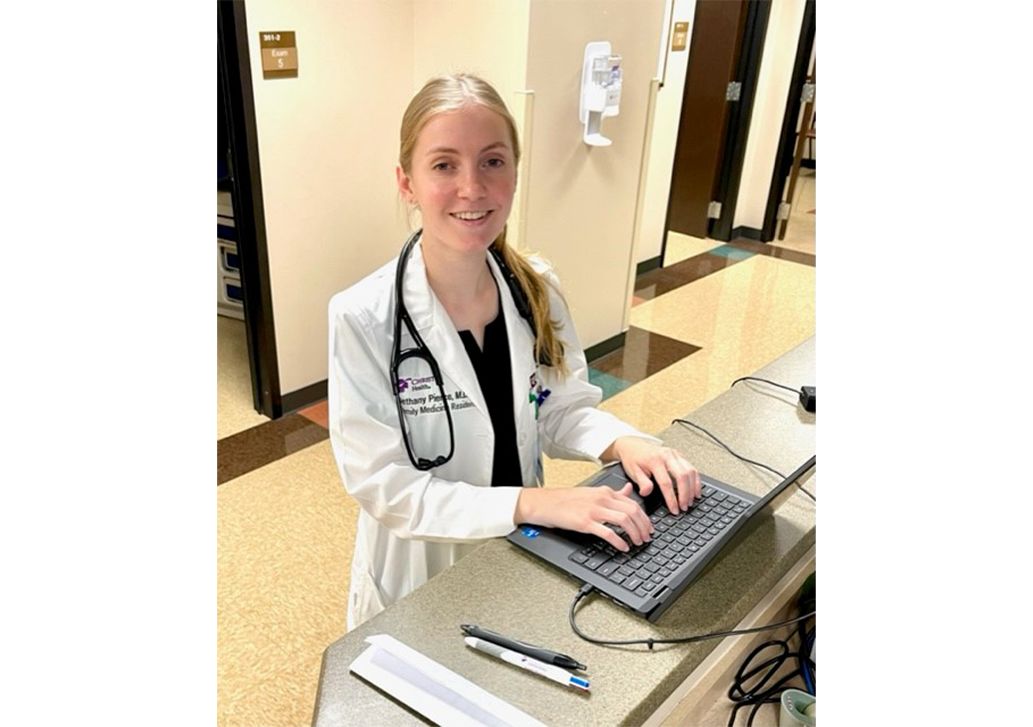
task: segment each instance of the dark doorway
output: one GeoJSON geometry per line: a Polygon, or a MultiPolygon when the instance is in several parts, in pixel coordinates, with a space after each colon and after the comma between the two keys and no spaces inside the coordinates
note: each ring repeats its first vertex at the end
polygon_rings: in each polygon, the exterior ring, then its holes
{"type": "Polygon", "coordinates": [[[221,0],[218,4],[218,58],[220,127],[219,136],[220,178],[224,177],[222,168],[225,163],[225,179],[220,179],[220,188],[231,192],[253,395],[255,409],[271,419],[282,416],[282,408],[272,311],[266,234],[261,190],[257,135],[244,3],[221,0]]]}

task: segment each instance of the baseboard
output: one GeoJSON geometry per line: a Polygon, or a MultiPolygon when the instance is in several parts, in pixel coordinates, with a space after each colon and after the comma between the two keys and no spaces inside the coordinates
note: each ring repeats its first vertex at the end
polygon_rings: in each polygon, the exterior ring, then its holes
{"type": "Polygon", "coordinates": [[[320,401],[327,398],[327,380],[324,380],[298,390],[283,395],[281,401],[282,411],[284,415],[320,401]]]}
{"type": "Polygon", "coordinates": [[[604,341],[585,349],[585,356],[588,363],[590,364],[594,361],[624,346],[626,335],[626,331],[619,334],[604,341]]]}
{"type": "Polygon", "coordinates": [[[742,238],[757,241],[762,241],[762,230],[749,227],[737,227],[733,229],[731,239],[733,240],[742,238]]]}
{"type": "Polygon", "coordinates": [[[636,277],[640,276],[657,268],[661,267],[662,256],[656,256],[656,257],[648,259],[638,263],[636,270],[636,277]]]}

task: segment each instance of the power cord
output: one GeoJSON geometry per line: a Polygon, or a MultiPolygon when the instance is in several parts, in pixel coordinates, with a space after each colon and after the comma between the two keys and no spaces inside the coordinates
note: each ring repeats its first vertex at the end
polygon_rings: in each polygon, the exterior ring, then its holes
{"type": "Polygon", "coordinates": [[[789,391],[798,395],[800,404],[807,411],[812,413],[816,412],[816,387],[810,386],[804,386],[799,389],[795,389],[782,384],[758,377],[747,376],[734,380],[729,388],[733,387],[741,381],[756,381],[765,383],[789,391]]]}
{"type": "Polygon", "coordinates": [[[712,633],[688,637],[669,639],[652,639],[614,640],[600,639],[586,635],[576,624],[575,616],[577,604],[586,596],[595,590],[591,584],[585,584],[572,601],[568,614],[568,619],[572,629],[579,637],[591,643],[603,645],[647,645],[650,651],[657,644],[685,644],[733,635],[749,634],[778,628],[803,621],[817,615],[815,610],[803,616],[772,624],[754,628],[712,633]]]}
{"type": "Polygon", "coordinates": [[[765,379],[751,376],[745,376],[733,381],[729,388],[733,387],[738,383],[742,381],[757,381],[769,384],[786,390],[796,394],[800,393],[799,390],[765,379]]]}
{"type": "MultiPolygon", "coordinates": [[[[711,438],[731,454],[742,461],[762,468],[767,470],[784,480],[787,476],[762,463],[751,460],[740,455],[735,452],[727,445],[714,435],[701,426],[685,419],[673,419],[672,424],[676,423],[693,427],[701,431],[711,438]]],[[[816,497],[805,488],[797,481],[796,486],[813,501],[816,503],[816,497]]]]}
{"type": "MultiPolygon", "coordinates": [[[[734,704],[728,720],[728,727],[733,727],[739,710],[745,707],[752,707],[746,726],[751,727],[756,714],[762,705],[781,702],[781,693],[792,687],[787,683],[799,675],[804,683],[804,691],[815,696],[815,665],[811,655],[817,626],[806,627],[806,617],[799,621],[798,632],[801,644],[797,652],[790,651],[787,641],[773,640],[757,646],[743,661],[729,690],[728,697],[734,704]],[[785,675],[769,687],[767,685],[787,661],[795,657],[799,665],[797,669],[785,675]],[[779,648],[780,652],[755,667],[749,668],[754,659],[765,650],[775,647],[779,648]],[[747,687],[747,682],[762,672],[766,673],[751,686],[747,687]]],[[[803,592],[798,603],[800,610],[813,609],[815,604],[814,589],[814,574],[804,583],[803,592]]]]}
{"type": "Polygon", "coordinates": [[[788,683],[803,674],[800,668],[786,674],[770,686],[766,686],[788,660],[795,658],[802,658],[801,652],[791,652],[787,641],[773,640],[764,643],[755,648],[742,663],[728,692],[728,698],[734,703],[727,725],[733,727],[739,710],[745,707],[752,707],[747,722],[747,727],[751,727],[756,714],[763,705],[780,702],[782,692],[794,687],[788,683]],[[754,659],[765,650],[778,646],[779,652],[762,663],[747,671],[754,659]],[[764,676],[747,688],[747,682],[762,672],[764,676]]]}

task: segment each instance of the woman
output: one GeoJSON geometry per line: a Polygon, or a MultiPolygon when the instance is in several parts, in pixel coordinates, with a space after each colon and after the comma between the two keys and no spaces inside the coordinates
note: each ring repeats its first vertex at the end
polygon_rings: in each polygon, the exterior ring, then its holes
{"type": "Polygon", "coordinates": [[[401,256],[330,301],[330,438],[346,489],[361,505],[349,594],[348,627],[353,628],[457,561],[486,538],[504,536],[521,522],[596,534],[624,552],[629,547],[607,524],[621,526],[635,545],[650,540],[653,525],[629,495],[631,484],[618,493],[608,488],[541,489],[541,451],[553,457],[620,463],[645,495],[658,483],[672,512],[687,508],[700,493],[699,475],[681,455],[597,408],[602,393],[587,381],[587,364],[555,275],[543,261],[527,261],[505,243],[505,227],[514,197],[519,149],[515,123],[496,91],[478,77],[462,74],[432,79],[412,100],[403,117],[397,183],[403,199],[421,212],[423,229],[412,236],[401,256]],[[440,370],[440,386],[425,351],[434,357],[440,370]]]}

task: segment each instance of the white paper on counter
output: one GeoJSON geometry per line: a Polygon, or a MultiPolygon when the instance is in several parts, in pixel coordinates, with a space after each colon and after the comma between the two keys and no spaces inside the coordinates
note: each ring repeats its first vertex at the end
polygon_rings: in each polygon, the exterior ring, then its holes
{"type": "Polygon", "coordinates": [[[456,725],[462,727],[511,727],[524,726],[545,727],[545,725],[524,712],[388,635],[373,635],[364,640],[371,645],[351,663],[349,669],[439,725],[456,725]]]}

